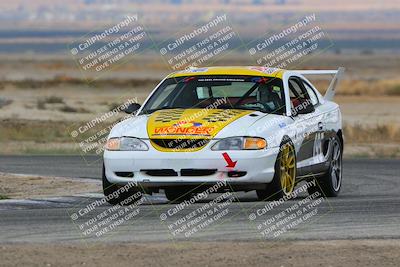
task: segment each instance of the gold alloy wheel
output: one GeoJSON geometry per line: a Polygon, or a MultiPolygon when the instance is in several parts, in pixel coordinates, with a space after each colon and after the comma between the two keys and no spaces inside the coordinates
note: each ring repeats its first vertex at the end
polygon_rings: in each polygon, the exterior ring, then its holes
{"type": "Polygon", "coordinates": [[[282,190],[284,194],[285,195],[289,195],[292,193],[295,186],[296,171],[295,160],[295,154],[293,146],[289,144],[285,144],[282,149],[280,163],[280,179],[282,190]]]}

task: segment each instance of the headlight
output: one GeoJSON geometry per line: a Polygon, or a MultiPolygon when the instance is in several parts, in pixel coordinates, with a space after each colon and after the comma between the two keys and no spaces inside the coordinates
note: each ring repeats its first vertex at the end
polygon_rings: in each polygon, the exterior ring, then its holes
{"type": "Polygon", "coordinates": [[[141,140],[137,138],[129,137],[123,137],[119,138],[110,138],[107,142],[104,149],[108,150],[131,151],[146,151],[148,150],[148,146],[141,140]]]}
{"type": "Polygon", "coordinates": [[[258,150],[263,149],[267,147],[267,143],[265,139],[256,137],[229,137],[231,138],[226,138],[219,141],[213,145],[211,149],[214,150],[258,150]]]}

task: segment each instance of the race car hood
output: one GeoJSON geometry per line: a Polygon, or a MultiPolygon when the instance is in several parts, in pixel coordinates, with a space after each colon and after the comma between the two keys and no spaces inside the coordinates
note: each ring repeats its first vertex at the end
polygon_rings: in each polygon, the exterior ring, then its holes
{"type": "Polygon", "coordinates": [[[215,137],[219,132],[231,123],[246,115],[250,114],[252,111],[231,109],[175,109],[171,110],[161,110],[154,113],[149,117],[147,124],[147,132],[150,139],[155,139],[159,138],[168,139],[179,139],[183,138],[202,139],[206,138],[211,139],[215,137]]]}
{"type": "Polygon", "coordinates": [[[250,126],[266,114],[260,112],[254,111],[234,109],[169,109],[167,110],[160,110],[148,115],[142,115],[124,121],[115,126],[110,134],[110,137],[130,136],[147,139],[151,139],[151,143],[157,150],[164,151],[188,151],[189,148],[185,147],[181,149],[177,149],[177,147],[182,147],[182,142],[189,140],[190,146],[190,150],[198,150],[205,146],[210,139],[217,139],[235,136],[242,136],[247,135],[250,126]]]}

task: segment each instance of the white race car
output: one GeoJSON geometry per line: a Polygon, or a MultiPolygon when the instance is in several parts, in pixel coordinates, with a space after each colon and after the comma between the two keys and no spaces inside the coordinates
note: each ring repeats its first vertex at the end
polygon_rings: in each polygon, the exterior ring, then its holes
{"type": "Polygon", "coordinates": [[[204,188],[223,182],[218,191],[246,191],[255,190],[260,200],[273,200],[290,195],[300,180],[317,180],[316,186],[309,188],[309,193],[319,191],[326,196],[337,196],[341,188],[343,139],[341,112],[338,105],[332,101],[337,83],[344,70],[286,70],[263,67],[209,67],[205,68],[193,68],[171,74],[161,81],[141,106],[133,103],[125,111],[136,115],[115,125],[109,135],[104,151],[103,184],[104,193],[111,204],[117,204],[138,192],[153,193],[163,189],[169,201],[183,201],[204,188]],[[325,96],[321,95],[304,75],[334,75],[325,96]]]}

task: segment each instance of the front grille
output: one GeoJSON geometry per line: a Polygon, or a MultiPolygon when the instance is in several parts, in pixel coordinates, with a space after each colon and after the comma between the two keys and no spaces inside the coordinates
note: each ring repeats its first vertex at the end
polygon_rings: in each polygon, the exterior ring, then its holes
{"type": "Polygon", "coordinates": [[[178,176],[178,173],[172,169],[152,169],[148,170],[140,170],[146,173],[147,175],[152,176],[178,176]]]}
{"type": "Polygon", "coordinates": [[[151,139],[152,142],[158,146],[163,148],[180,150],[201,148],[206,145],[211,140],[209,139],[151,139]]]}
{"type": "MultiPolygon", "coordinates": [[[[181,169],[180,172],[180,176],[206,176],[215,174],[217,171],[217,169],[181,169]]],[[[152,176],[178,176],[178,172],[172,169],[142,169],[141,172],[143,172],[147,175],[152,176]]]]}
{"type": "Polygon", "coordinates": [[[211,175],[216,173],[217,169],[181,169],[181,176],[206,176],[211,175]]]}
{"type": "Polygon", "coordinates": [[[115,176],[116,175],[120,177],[122,177],[129,178],[134,177],[134,173],[132,172],[115,172],[115,176]]]}

